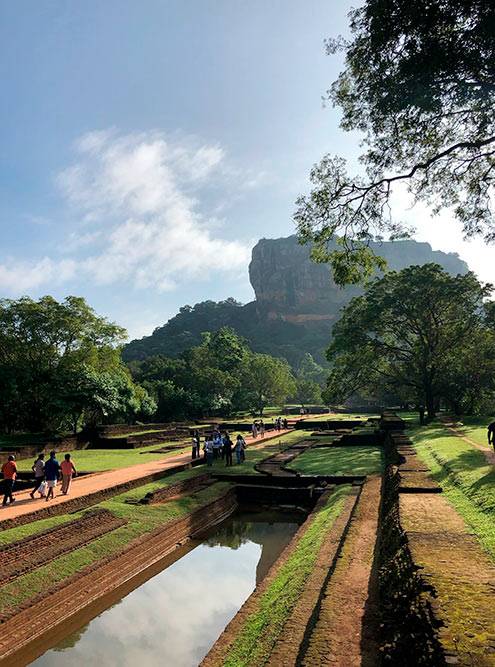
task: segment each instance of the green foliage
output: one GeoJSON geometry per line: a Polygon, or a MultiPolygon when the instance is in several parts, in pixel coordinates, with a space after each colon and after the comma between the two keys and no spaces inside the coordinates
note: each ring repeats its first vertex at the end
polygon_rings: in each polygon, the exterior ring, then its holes
{"type": "Polygon", "coordinates": [[[321,388],[319,384],[314,381],[298,378],[296,381],[296,392],[294,396],[297,402],[303,406],[313,404],[320,404],[322,399],[321,388]]]}
{"type": "Polygon", "coordinates": [[[247,386],[252,404],[253,409],[256,409],[259,415],[262,416],[264,408],[268,405],[273,404],[282,404],[288,396],[292,396],[296,388],[295,381],[290,368],[286,361],[263,354],[253,354],[249,361],[247,372],[247,386]]]}
{"type": "Polygon", "coordinates": [[[302,241],[315,243],[319,260],[331,261],[335,277],[340,284],[356,282],[369,275],[376,261],[368,247],[369,240],[385,233],[396,239],[410,232],[393,218],[390,209],[390,196],[396,183],[406,184],[414,199],[426,201],[436,212],[444,208],[453,209],[468,236],[483,234],[488,242],[495,238],[490,200],[493,196],[495,153],[495,132],[493,110],[495,98],[495,5],[485,0],[367,0],[350,14],[351,41],[328,40],[328,52],[345,51],[345,68],[328,93],[329,100],[343,111],[341,126],[344,130],[364,133],[363,174],[349,175],[345,159],[327,154],[311,172],[312,192],[298,199],[295,218],[302,241]],[[342,247],[327,253],[327,243],[337,234],[342,237],[342,247]]]}
{"type": "Polygon", "coordinates": [[[167,420],[216,414],[227,416],[232,413],[248,409],[262,410],[264,406],[274,402],[281,402],[294,391],[294,381],[287,362],[265,355],[252,353],[245,340],[228,327],[223,327],[217,331],[204,333],[201,344],[186,350],[179,359],[172,359],[161,356],[151,357],[140,362],[134,361],[129,364],[134,377],[152,394],[157,404],[157,418],[167,420]]]}
{"type": "Polygon", "coordinates": [[[25,297],[16,300],[0,300],[0,390],[2,397],[0,408],[0,426],[8,430],[21,429],[52,432],[70,425],[76,430],[81,421],[94,421],[107,417],[121,417],[126,419],[135,414],[150,414],[154,406],[143,389],[134,387],[127,370],[121,361],[119,345],[125,337],[125,331],[120,327],[97,315],[82,298],[70,296],[60,303],[48,295],[36,301],[25,297]]]}
{"type": "Polygon", "coordinates": [[[426,405],[429,416],[433,416],[441,399],[465,405],[473,405],[481,389],[493,393],[495,386],[493,378],[494,336],[484,319],[483,301],[491,292],[491,286],[481,284],[472,273],[452,277],[434,263],[421,266],[413,266],[398,272],[391,272],[371,283],[362,296],[354,298],[344,310],[341,319],[333,328],[334,337],[328,352],[328,358],[333,364],[324,398],[330,402],[337,402],[361,389],[392,391],[404,399],[426,405]],[[480,371],[486,362],[487,370],[480,371]]]}

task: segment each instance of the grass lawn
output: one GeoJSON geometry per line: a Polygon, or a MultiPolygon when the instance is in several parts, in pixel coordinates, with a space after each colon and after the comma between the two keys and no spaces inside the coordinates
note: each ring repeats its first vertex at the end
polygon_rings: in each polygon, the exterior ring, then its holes
{"type": "MultiPolygon", "coordinates": [[[[133,449],[93,449],[77,450],[70,452],[76,468],[82,472],[89,472],[102,471],[131,466],[133,465],[166,458],[190,449],[189,441],[186,441],[183,448],[164,453],[157,453],[153,454],[148,452],[158,449],[160,445],[154,445],[133,449]]],[[[19,470],[24,471],[30,470],[35,457],[27,459],[24,459],[18,462],[18,466],[19,470]]],[[[58,455],[59,460],[63,459],[65,452],[60,452],[58,455]]]]}
{"type": "Polygon", "coordinates": [[[351,420],[361,419],[364,421],[370,418],[376,418],[380,416],[378,415],[363,413],[329,413],[322,415],[317,416],[307,415],[304,416],[310,421],[318,421],[351,420]]]}
{"type": "Polygon", "coordinates": [[[366,475],[381,472],[383,465],[381,448],[369,446],[347,446],[342,447],[314,448],[297,457],[288,467],[304,474],[311,475],[366,475]]]}
{"type": "Polygon", "coordinates": [[[462,425],[459,429],[463,434],[483,446],[488,446],[487,435],[487,428],[489,424],[495,420],[495,416],[484,415],[482,416],[467,416],[459,419],[462,423],[462,425]]]}
{"type": "Polygon", "coordinates": [[[495,561],[495,469],[487,463],[483,453],[459,437],[452,434],[440,424],[434,423],[426,427],[413,429],[411,436],[419,455],[430,468],[432,477],[440,483],[448,500],[467,522],[491,556],[495,561]]]}
{"type": "MultiPolygon", "coordinates": [[[[96,506],[108,509],[116,516],[128,520],[127,524],[93,541],[81,548],[62,556],[0,588],[0,610],[6,610],[45,590],[88,565],[100,559],[116,553],[135,538],[193,510],[200,505],[215,498],[229,487],[229,483],[217,483],[197,493],[161,504],[151,505],[132,505],[124,502],[129,499],[138,500],[148,492],[186,478],[199,474],[199,470],[189,470],[137,488],[108,500],[96,506]]],[[[75,513],[41,521],[4,531],[0,535],[2,543],[9,542],[58,524],[79,518],[82,513],[75,513]]]]}
{"type": "Polygon", "coordinates": [[[292,554],[280,569],[277,575],[259,600],[257,609],[247,618],[232,647],[223,662],[224,667],[241,667],[249,665],[264,664],[268,657],[295,605],[315,564],[319,550],[327,533],[341,512],[347,495],[351,487],[346,485],[338,488],[330,497],[326,505],[320,509],[292,554]]]}

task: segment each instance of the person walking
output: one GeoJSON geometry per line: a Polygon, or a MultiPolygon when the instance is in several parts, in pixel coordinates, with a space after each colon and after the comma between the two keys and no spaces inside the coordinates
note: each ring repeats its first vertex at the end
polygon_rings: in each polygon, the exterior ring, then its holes
{"type": "Polygon", "coordinates": [[[243,461],[243,456],[245,445],[245,441],[242,435],[238,434],[236,439],[235,448],[236,457],[236,461],[238,465],[242,463],[243,461]]]}
{"type": "Polygon", "coordinates": [[[201,437],[199,430],[195,429],[194,436],[196,444],[196,458],[200,458],[201,437]]]}
{"type": "Polygon", "coordinates": [[[45,467],[44,458],[44,453],[39,453],[38,457],[35,461],[32,467],[34,474],[35,479],[33,488],[30,495],[33,500],[35,494],[40,488],[44,480],[44,465],[45,467]]]}
{"type": "Polygon", "coordinates": [[[257,439],[258,435],[258,430],[256,421],[254,421],[252,425],[252,435],[254,439],[257,439]]]}
{"type": "Polygon", "coordinates": [[[214,459],[217,459],[221,457],[223,452],[223,444],[222,437],[219,431],[217,433],[214,438],[213,443],[213,455],[214,459]]]}
{"type": "Polygon", "coordinates": [[[210,436],[207,436],[205,442],[204,449],[206,461],[208,467],[211,467],[213,462],[213,442],[210,436]]]}
{"type": "Polygon", "coordinates": [[[17,466],[15,462],[15,455],[9,455],[7,460],[2,467],[1,471],[3,476],[4,496],[2,506],[6,506],[8,501],[12,504],[16,500],[13,496],[13,491],[15,480],[17,476],[17,466]]]}
{"type": "Polygon", "coordinates": [[[490,423],[487,430],[488,442],[489,446],[491,444],[495,451],[495,421],[491,423],[490,423]]]}
{"type": "Polygon", "coordinates": [[[265,434],[265,426],[263,420],[260,420],[259,425],[259,429],[261,437],[263,438],[265,434]]]}
{"type": "Polygon", "coordinates": [[[73,462],[70,454],[65,454],[64,459],[60,466],[61,471],[62,475],[62,486],[61,488],[63,495],[67,495],[69,493],[73,476],[77,476],[77,472],[73,462]]]}
{"type": "Polygon", "coordinates": [[[56,457],[56,452],[51,450],[49,460],[45,464],[45,475],[47,486],[48,492],[47,490],[46,501],[54,498],[54,490],[60,475],[60,465],[56,457]]]}
{"type": "Polygon", "coordinates": [[[226,466],[232,466],[233,462],[232,461],[232,450],[233,444],[228,432],[226,432],[223,441],[223,450],[226,462],[226,466]]]}

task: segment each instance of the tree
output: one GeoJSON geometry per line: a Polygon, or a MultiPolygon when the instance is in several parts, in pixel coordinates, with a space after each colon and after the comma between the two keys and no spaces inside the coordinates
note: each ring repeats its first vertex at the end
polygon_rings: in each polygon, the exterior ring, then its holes
{"type": "MultiPolygon", "coordinates": [[[[426,406],[429,417],[434,417],[440,398],[451,396],[446,389],[456,380],[466,392],[471,380],[466,376],[463,381],[459,370],[464,360],[468,359],[473,341],[488,335],[485,319],[484,299],[492,292],[492,286],[480,284],[473,273],[452,277],[435,264],[409,267],[399,272],[388,272],[383,278],[375,279],[367,288],[363,296],[355,297],[343,311],[342,318],[333,327],[333,339],[327,354],[332,367],[325,396],[328,401],[339,401],[363,388],[378,388],[396,392],[426,406]]],[[[484,359],[473,359],[475,365],[482,366],[484,359]]]]}
{"type": "Polygon", "coordinates": [[[286,361],[263,354],[253,354],[249,362],[249,368],[247,378],[247,385],[251,393],[251,398],[253,406],[261,418],[265,406],[271,403],[281,404],[289,396],[294,394],[296,387],[294,378],[291,372],[290,367],[286,361]]]}
{"type": "Polygon", "coordinates": [[[478,327],[470,336],[461,349],[453,350],[448,362],[449,372],[445,374],[441,386],[442,396],[456,415],[489,412],[493,410],[495,391],[495,332],[488,327],[478,327]]]}
{"type": "Polygon", "coordinates": [[[70,425],[76,430],[82,419],[92,421],[106,417],[132,418],[136,414],[148,414],[153,405],[145,391],[135,386],[121,360],[119,344],[125,339],[125,330],[95,313],[81,297],[68,296],[62,303],[47,295],[37,301],[24,297],[18,300],[0,300],[0,388],[2,392],[1,424],[7,429],[20,428],[35,431],[55,431],[70,425]]]}
{"type": "Polygon", "coordinates": [[[316,363],[313,357],[310,353],[305,353],[298,367],[296,375],[300,379],[314,382],[321,386],[324,382],[327,374],[325,369],[320,365],[316,363]]]}
{"type": "Polygon", "coordinates": [[[321,392],[321,388],[318,383],[312,380],[308,380],[300,378],[296,378],[296,392],[295,397],[297,401],[303,407],[309,404],[320,404],[322,399],[321,392]]]}
{"type": "Polygon", "coordinates": [[[363,176],[348,175],[345,159],[327,154],[311,171],[312,193],[298,199],[295,217],[301,240],[315,243],[314,258],[318,261],[331,261],[336,279],[341,284],[358,282],[377,267],[383,268],[383,261],[368,251],[367,242],[374,236],[386,233],[395,238],[407,231],[392,218],[389,204],[393,186],[405,183],[416,201],[425,201],[437,212],[444,208],[453,208],[467,236],[482,235],[489,243],[495,239],[495,230],[491,203],[495,174],[495,132],[493,111],[495,99],[495,3],[482,0],[368,0],[350,13],[351,42],[340,39],[327,41],[327,51],[345,50],[345,68],[328,92],[328,98],[343,110],[342,129],[365,133],[362,161],[366,169],[363,176]],[[328,253],[326,244],[339,234],[339,248],[328,253]]]}

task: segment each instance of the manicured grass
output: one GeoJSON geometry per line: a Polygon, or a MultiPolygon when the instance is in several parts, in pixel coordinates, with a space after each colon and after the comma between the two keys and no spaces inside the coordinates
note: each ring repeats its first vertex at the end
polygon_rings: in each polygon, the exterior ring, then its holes
{"type": "Polygon", "coordinates": [[[487,463],[483,453],[459,437],[449,433],[442,425],[434,423],[426,427],[414,430],[411,435],[419,456],[430,467],[432,477],[441,485],[448,500],[470,526],[484,547],[495,561],[495,469],[487,463]]]}
{"type": "MultiPolygon", "coordinates": [[[[82,472],[102,471],[131,466],[137,464],[163,459],[190,449],[189,441],[186,441],[183,448],[164,453],[148,453],[161,447],[158,445],[151,445],[144,447],[133,449],[93,449],[77,450],[70,452],[76,468],[82,472]]],[[[30,470],[35,457],[19,461],[18,466],[19,470],[24,471],[30,470]]],[[[58,456],[60,460],[64,457],[65,452],[61,452],[58,456]]]]}
{"type": "Polygon", "coordinates": [[[270,653],[293,609],[315,564],[319,550],[327,533],[341,512],[351,486],[340,486],[330,497],[326,505],[319,510],[312,523],[299,542],[295,550],[280,569],[277,575],[258,602],[258,607],[247,619],[223,663],[224,667],[241,667],[249,665],[264,664],[270,653]]]}
{"type": "Polygon", "coordinates": [[[347,446],[343,447],[314,448],[297,457],[288,467],[308,475],[366,475],[381,472],[383,465],[381,447],[363,446],[347,446]]]}
{"type": "MultiPolygon", "coordinates": [[[[17,605],[79,571],[84,567],[101,559],[116,553],[136,538],[160,526],[193,510],[200,505],[218,496],[229,487],[229,483],[217,483],[194,494],[162,504],[150,505],[134,505],[124,502],[128,500],[138,500],[148,492],[200,473],[196,470],[191,470],[142,486],[103,502],[97,506],[110,510],[114,515],[127,520],[127,524],[91,542],[85,546],[61,557],[31,572],[0,588],[0,610],[4,611],[17,605]]],[[[82,513],[76,513],[44,522],[35,522],[38,527],[46,528],[52,525],[79,518],[82,513]]],[[[18,528],[2,533],[4,543],[38,531],[34,530],[30,533],[22,532],[18,528]]]]}

